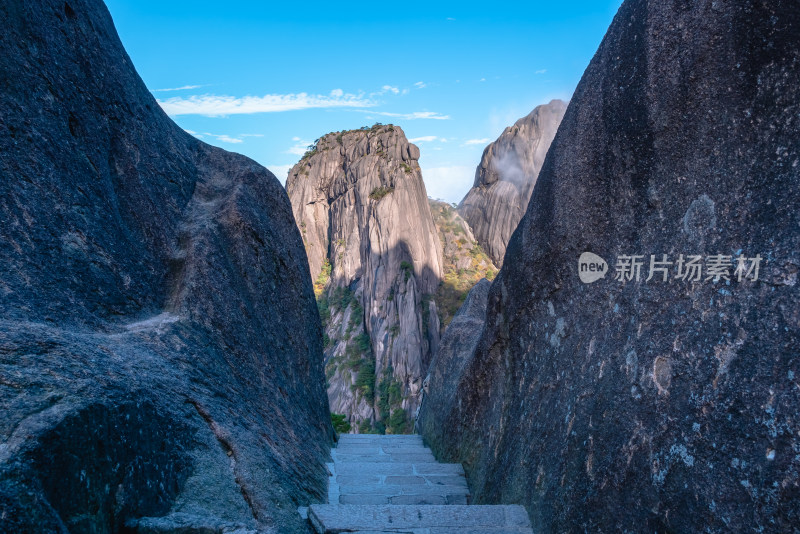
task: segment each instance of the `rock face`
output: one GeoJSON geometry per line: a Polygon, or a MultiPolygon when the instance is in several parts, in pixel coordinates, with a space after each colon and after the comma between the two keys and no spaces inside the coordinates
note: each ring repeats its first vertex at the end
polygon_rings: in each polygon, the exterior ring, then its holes
{"type": "Polygon", "coordinates": [[[452,205],[440,201],[429,199],[431,213],[442,245],[444,269],[444,276],[436,295],[436,302],[442,328],[446,327],[464,302],[470,290],[483,278],[494,279],[497,269],[476,241],[469,226],[452,205]]]}
{"type": "Polygon", "coordinates": [[[449,429],[447,433],[442,432],[442,425],[447,424],[448,410],[458,403],[459,386],[465,370],[473,357],[484,326],[490,281],[482,279],[469,291],[463,304],[449,324],[441,340],[438,350],[431,363],[429,373],[423,384],[423,398],[416,423],[416,430],[425,437],[432,449],[440,452],[447,449],[448,443],[453,440],[454,428],[449,429]]]}
{"type": "Polygon", "coordinates": [[[289,173],[287,189],[297,223],[301,230],[319,298],[327,339],[326,355],[329,399],[332,412],[345,414],[363,430],[383,430],[392,415],[398,432],[411,420],[408,415],[416,410],[422,380],[440,333],[434,297],[442,274],[442,252],[431,216],[418,162],[419,149],[407,141],[400,127],[376,125],[371,128],[329,134],[318,140],[315,146],[289,173]]]}
{"type": "MultiPolygon", "coordinates": [[[[800,405],[800,314],[797,278],[800,260],[800,128],[800,18],[794,2],[722,2],[625,1],[579,85],[544,164],[526,214],[509,245],[505,262],[489,293],[485,331],[461,378],[456,399],[438,407],[441,423],[427,429],[425,438],[446,461],[464,461],[475,501],[525,503],[537,532],[585,531],[794,531],[800,522],[800,430],[796,408],[800,405]],[[589,285],[579,280],[578,259],[587,250],[607,260],[611,273],[589,285]],[[702,279],[676,279],[681,255],[701,255],[702,279]],[[626,264],[625,255],[644,255],[641,276],[615,280],[615,266],[626,264]],[[664,253],[673,264],[646,282],[652,254],[662,261],[664,253]],[[715,255],[731,256],[727,277],[714,281],[715,255]],[[757,254],[762,258],[757,281],[750,269],[757,254]],[[735,273],[739,255],[745,256],[746,271],[735,273]]],[[[431,391],[447,382],[431,380],[431,391]]]]}
{"type": "Polygon", "coordinates": [[[476,171],[474,185],[459,205],[459,212],[471,227],[479,243],[497,266],[501,266],[509,239],[525,213],[532,192],[549,147],[557,131],[567,107],[566,103],[560,100],[553,100],[545,105],[538,106],[528,115],[520,119],[512,126],[505,129],[498,139],[486,147],[476,171]]]}
{"type": "Polygon", "coordinates": [[[285,192],[272,174],[249,159],[205,145],[182,131],[162,112],[134,70],[119,41],[107,10],[99,0],[21,2],[13,0],[0,4],[0,110],[0,266],[0,532],[24,532],[175,532],[179,531],[306,532],[295,507],[325,497],[325,463],[332,438],[322,367],[322,338],[306,257],[285,192]]]}

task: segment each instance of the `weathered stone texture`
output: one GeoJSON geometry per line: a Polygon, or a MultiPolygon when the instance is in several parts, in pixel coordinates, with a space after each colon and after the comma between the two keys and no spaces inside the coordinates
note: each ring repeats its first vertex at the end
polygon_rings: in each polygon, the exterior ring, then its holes
{"type": "Polygon", "coordinates": [[[458,396],[438,427],[425,436],[443,460],[464,462],[473,495],[478,502],[525,502],[537,532],[587,531],[797,531],[800,494],[800,381],[800,312],[797,279],[800,255],[800,14],[794,1],[625,1],[578,86],[540,174],[526,214],[509,245],[504,265],[489,293],[485,330],[459,384],[458,396]],[[579,282],[577,260],[584,251],[594,252],[614,265],[621,254],[669,255],[674,262],[681,254],[762,256],[759,281],[681,281],[655,281],[615,281],[613,273],[590,285],[579,282]]]}
{"type": "Polygon", "coordinates": [[[135,72],[104,5],[96,0],[22,2],[13,0],[0,3],[0,227],[0,528],[4,532],[118,532],[125,524],[144,533],[156,525],[241,526],[249,531],[305,532],[296,505],[325,498],[325,461],[332,438],[322,371],[322,338],[305,254],[284,189],[270,172],[247,158],[211,147],[188,135],[167,118],[135,72]]]}

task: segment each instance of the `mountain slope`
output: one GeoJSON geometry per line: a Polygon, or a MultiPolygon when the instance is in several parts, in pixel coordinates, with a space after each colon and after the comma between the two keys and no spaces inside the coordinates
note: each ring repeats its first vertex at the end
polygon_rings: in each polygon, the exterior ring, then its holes
{"type": "Polygon", "coordinates": [[[400,127],[377,125],[370,128],[326,134],[289,173],[287,188],[297,223],[301,229],[325,324],[328,343],[326,354],[329,399],[333,413],[347,414],[351,424],[361,426],[361,430],[383,430],[393,413],[396,431],[407,428],[410,414],[416,410],[421,381],[439,337],[439,326],[433,298],[442,275],[441,248],[431,216],[418,163],[419,149],[407,141],[400,127]]]}
{"type": "Polygon", "coordinates": [[[508,241],[525,213],[530,197],[549,147],[567,108],[567,104],[560,100],[553,100],[545,105],[538,106],[528,115],[520,119],[512,126],[505,129],[498,139],[486,147],[476,171],[474,185],[459,205],[459,213],[467,221],[479,243],[497,266],[501,266],[508,241]]]}

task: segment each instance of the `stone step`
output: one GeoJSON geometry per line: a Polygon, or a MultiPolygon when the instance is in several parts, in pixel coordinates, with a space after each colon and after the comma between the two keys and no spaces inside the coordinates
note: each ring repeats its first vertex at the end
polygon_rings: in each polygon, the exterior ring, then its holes
{"type": "Polygon", "coordinates": [[[350,474],[346,475],[335,475],[335,481],[339,484],[344,486],[353,485],[377,484],[382,483],[389,485],[405,485],[424,484],[436,486],[456,486],[467,487],[466,478],[461,475],[381,475],[359,474],[350,474]]]}
{"type": "Polygon", "coordinates": [[[339,490],[340,494],[366,494],[389,495],[413,494],[438,495],[468,495],[469,492],[466,486],[429,486],[424,484],[402,485],[379,484],[359,485],[340,485],[339,490]]]}
{"type": "Polygon", "coordinates": [[[386,453],[390,452],[398,452],[402,451],[419,453],[424,452],[432,452],[422,444],[392,444],[366,443],[364,444],[339,444],[334,450],[340,453],[361,454],[378,454],[382,451],[386,453]]]}
{"type": "Polygon", "coordinates": [[[336,534],[344,532],[382,533],[443,534],[497,534],[501,533],[514,534],[532,534],[529,518],[524,508],[517,505],[480,506],[476,505],[343,505],[329,504],[327,505],[312,505],[308,510],[309,519],[318,534],[336,534]]]}
{"type": "Polygon", "coordinates": [[[374,442],[387,443],[423,443],[422,435],[389,435],[367,434],[344,434],[339,437],[338,443],[370,443],[374,442]]]}
{"type": "Polygon", "coordinates": [[[360,462],[383,463],[389,462],[406,463],[432,463],[436,461],[432,453],[416,452],[397,452],[378,454],[355,454],[341,453],[334,451],[332,455],[334,462],[360,462]]]}
{"type": "Polygon", "coordinates": [[[464,476],[464,471],[461,464],[446,464],[431,462],[412,463],[402,462],[359,462],[352,461],[348,462],[334,462],[333,466],[336,475],[363,475],[367,476],[374,475],[384,476],[395,475],[457,475],[464,476]]]}

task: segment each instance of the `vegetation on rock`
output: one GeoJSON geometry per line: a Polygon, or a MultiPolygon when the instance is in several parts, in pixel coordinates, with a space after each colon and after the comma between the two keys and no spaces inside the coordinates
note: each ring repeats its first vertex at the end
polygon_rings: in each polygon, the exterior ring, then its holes
{"type": "Polygon", "coordinates": [[[431,211],[444,251],[444,277],[434,297],[440,318],[440,322],[443,329],[447,326],[463,303],[468,293],[477,282],[483,278],[493,280],[497,273],[497,269],[473,236],[467,224],[452,205],[440,201],[429,199],[431,211]]]}

